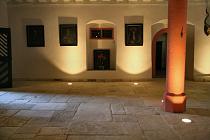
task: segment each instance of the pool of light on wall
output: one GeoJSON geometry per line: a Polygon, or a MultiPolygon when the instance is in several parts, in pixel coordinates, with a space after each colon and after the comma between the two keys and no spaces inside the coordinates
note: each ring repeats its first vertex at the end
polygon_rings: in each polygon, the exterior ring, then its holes
{"type": "Polygon", "coordinates": [[[147,71],[151,68],[151,64],[149,60],[148,62],[148,54],[142,50],[142,46],[140,47],[133,47],[127,48],[124,50],[120,56],[119,61],[120,59],[119,65],[118,65],[120,69],[129,74],[133,74],[134,75],[143,73],[147,71]]]}
{"type": "Polygon", "coordinates": [[[76,46],[70,46],[61,48],[60,46],[56,48],[56,50],[51,51],[53,52],[48,52],[48,54],[47,54],[43,52],[42,51],[42,55],[46,57],[47,60],[59,70],[66,74],[73,75],[79,74],[85,71],[86,71],[86,63],[85,58],[86,56],[84,50],[81,49],[83,48],[76,46]]]}
{"type": "Polygon", "coordinates": [[[206,42],[205,45],[201,45],[198,47],[200,48],[195,51],[196,52],[195,55],[195,70],[201,74],[210,74],[210,54],[209,56],[210,52],[210,48],[209,50],[210,43],[206,42]]]}
{"type": "Polygon", "coordinates": [[[69,48],[63,51],[60,55],[60,59],[62,60],[61,62],[57,64],[60,69],[61,70],[66,73],[71,74],[78,74],[86,70],[86,65],[84,64],[86,64],[84,60],[85,60],[84,58],[85,56],[83,52],[80,48],[76,47],[71,47],[73,48],[69,48]]]}

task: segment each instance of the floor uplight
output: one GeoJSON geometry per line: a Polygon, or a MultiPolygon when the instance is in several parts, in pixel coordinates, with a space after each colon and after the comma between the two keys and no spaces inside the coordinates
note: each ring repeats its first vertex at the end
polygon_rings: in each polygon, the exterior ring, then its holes
{"type": "Polygon", "coordinates": [[[69,87],[71,85],[73,84],[70,82],[68,82],[69,87]]]}
{"type": "Polygon", "coordinates": [[[185,118],[181,120],[183,121],[181,122],[187,123],[191,123],[192,121],[192,120],[185,118]]]}
{"type": "Polygon", "coordinates": [[[134,85],[138,85],[140,83],[135,82],[134,85]]]}

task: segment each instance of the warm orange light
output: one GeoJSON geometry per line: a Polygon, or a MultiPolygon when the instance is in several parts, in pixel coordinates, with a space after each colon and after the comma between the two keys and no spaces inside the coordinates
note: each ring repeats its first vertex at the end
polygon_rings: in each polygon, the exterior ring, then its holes
{"type": "Polygon", "coordinates": [[[169,18],[168,23],[169,21],[168,36],[168,40],[167,61],[167,92],[171,93],[178,94],[184,93],[184,89],[185,71],[185,66],[186,46],[186,35],[187,15],[186,11],[187,7],[187,1],[185,0],[180,1],[174,0],[170,0],[169,3],[169,18]]]}
{"type": "Polygon", "coordinates": [[[173,104],[183,104],[185,102],[186,98],[186,96],[169,96],[167,97],[169,101],[170,100],[173,104]]]}
{"type": "Polygon", "coordinates": [[[184,112],[186,109],[186,97],[184,93],[185,74],[185,70],[186,42],[186,36],[187,14],[187,0],[179,0],[181,1],[173,0],[169,0],[168,3],[168,37],[167,58],[167,70],[166,81],[166,94],[164,95],[164,99],[165,111],[172,112],[184,112]]]}

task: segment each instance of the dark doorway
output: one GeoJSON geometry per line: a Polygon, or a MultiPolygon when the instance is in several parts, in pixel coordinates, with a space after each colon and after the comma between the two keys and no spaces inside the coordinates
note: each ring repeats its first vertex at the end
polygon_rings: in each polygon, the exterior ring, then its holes
{"type": "Polygon", "coordinates": [[[94,50],[94,70],[110,70],[110,50],[94,50]]]}
{"type": "Polygon", "coordinates": [[[155,77],[159,78],[160,77],[165,77],[166,75],[166,60],[167,44],[167,33],[163,33],[165,34],[162,34],[156,42],[156,52],[155,57],[156,55],[155,60],[155,69],[156,73],[155,77]]]}
{"type": "Polygon", "coordinates": [[[166,73],[166,56],[164,52],[166,51],[166,47],[164,45],[163,47],[163,42],[161,41],[157,41],[156,44],[156,76],[159,77],[165,77],[166,73]]]}
{"type": "MultiPolygon", "coordinates": [[[[152,74],[153,78],[162,78],[166,77],[166,70],[167,52],[167,28],[161,30],[157,33],[156,34],[153,39],[152,46],[153,50],[152,51],[152,67],[153,71],[152,74]]],[[[185,76],[187,80],[193,80],[194,70],[194,39],[195,29],[194,25],[187,24],[187,29],[186,48],[186,63],[185,76]]]]}
{"type": "Polygon", "coordinates": [[[10,29],[8,28],[0,28],[0,88],[7,88],[12,87],[12,66],[11,49],[11,38],[10,29]]]}

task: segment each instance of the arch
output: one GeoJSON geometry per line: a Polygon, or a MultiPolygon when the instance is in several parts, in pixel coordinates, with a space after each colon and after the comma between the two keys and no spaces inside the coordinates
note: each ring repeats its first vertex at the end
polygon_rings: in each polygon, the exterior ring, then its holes
{"type": "Polygon", "coordinates": [[[91,20],[85,24],[97,23],[95,24],[102,24],[106,23],[116,25],[112,22],[107,20],[103,20],[100,19],[96,20],[91,20]]]}
{"type": "MultiPolygon", "coordinates": [[[[187,22],[187,34],[186,51],[186,79],[191,80],[193,80],[194,72],[194,42],[195,30],[195,26],[192,22],[188,21],[187,22]]],[[[167,21],[168,21],[167,19],[163,19],[153,24],[151,28],[152,28],[152,47],[151,45],[152,51],[152,78],[156,77],[156,68],[155,70],[156,62],[156,42],[161,35],[168,32],[168,28],[167,21]]]]}

